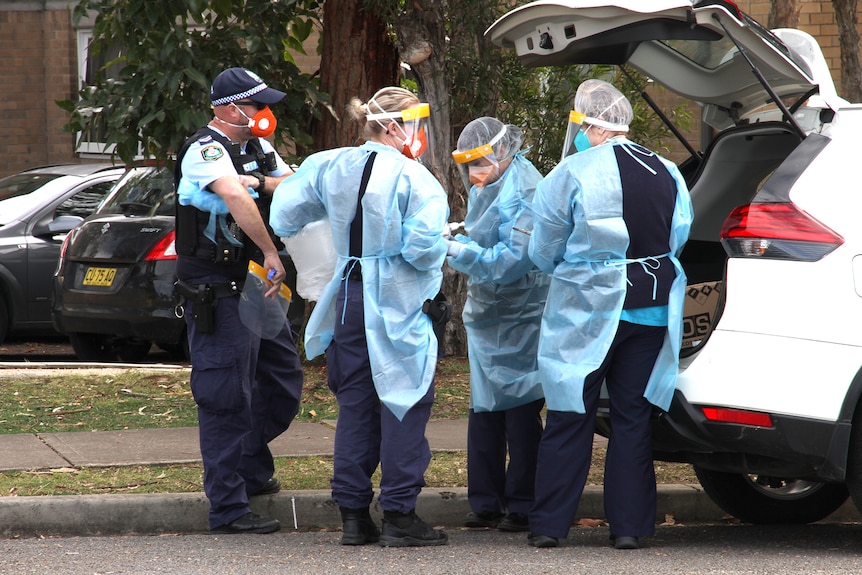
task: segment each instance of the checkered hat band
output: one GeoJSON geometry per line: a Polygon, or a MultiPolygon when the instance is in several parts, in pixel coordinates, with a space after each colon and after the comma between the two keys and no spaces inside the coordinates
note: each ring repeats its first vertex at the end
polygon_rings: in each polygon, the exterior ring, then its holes
{"type": "Polygon", "coordinates": [[[268,84],[262,83],[241,93],[220,98],[211,102],[213,106],[218,106],[227,104],[231,102],[250,97],[266,89],[268,84]]]}

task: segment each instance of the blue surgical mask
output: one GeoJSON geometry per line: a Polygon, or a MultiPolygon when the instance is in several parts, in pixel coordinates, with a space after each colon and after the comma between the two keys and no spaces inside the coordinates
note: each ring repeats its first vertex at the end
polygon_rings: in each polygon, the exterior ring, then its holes
{"type": "Polygon", "coordinates": [[[592,147],[589,139],[584,130],[579,130],[574,140],[574,145],[578,152],[582,152],[592,147]]]}

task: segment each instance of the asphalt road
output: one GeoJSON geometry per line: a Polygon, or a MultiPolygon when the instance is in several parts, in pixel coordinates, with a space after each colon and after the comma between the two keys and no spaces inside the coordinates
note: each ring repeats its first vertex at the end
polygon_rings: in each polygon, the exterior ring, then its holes
{"type": "Polygon", "coordinates": [[[0,573],[20,575],[54,573],[65,575],[125,575],[226,573],[231,575],[294,574],[456,575],[623,574],[654,575],[676,573],[688,575],[725,574],[792,575],[817,573],[821,575],[858,573],[862,551],[862,524],[819,524],[806,526],[707,525],[660,527],[644,548],[633,551],[620,551],[609,548],[607,528],[575,528],[559,549],[536,549],[526,546],[526,535],[484,531],[449,530],[450,545],[439,547],[395,549],[375,546],[347,547],[339,545],[340,532],[283,532],[269,535],[215,536],[108,537],[0,540],[0,573]]]}

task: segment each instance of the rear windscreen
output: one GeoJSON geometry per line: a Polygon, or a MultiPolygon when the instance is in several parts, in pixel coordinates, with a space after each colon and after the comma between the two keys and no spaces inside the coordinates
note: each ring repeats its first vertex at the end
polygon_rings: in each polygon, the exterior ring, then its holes
{"type": "Polygon", "coordinates": [[[115,213],[131,216],[173,216],[175,204],[174,182],[172,173],[168,169],[160,168],[132,168],[123,178],[98,211],[99,215],[115,213]]]}

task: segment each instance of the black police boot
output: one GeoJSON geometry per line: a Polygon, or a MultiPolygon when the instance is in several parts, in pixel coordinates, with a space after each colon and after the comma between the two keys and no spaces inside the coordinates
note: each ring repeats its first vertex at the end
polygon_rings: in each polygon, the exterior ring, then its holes
{"type": "Polygon", "coordinates": [[[342,545],[361,545],[378,542],[380,538],[380,533],[375,523],[371,517],[368,507],[356,509],[352,509],[343,507],[339,507],[341,514],[343,525],[342,545]]]}
{"type": "Polygon", "coordinates": [[[443,545],[448,542],[448,536],[442,531],[434,529],[422,520],[415,514],[415,510],[405,513],[384,510],[382,535],[379,542],[381,546],[392,547],[419,546],[430,546],[443,545]]]}

